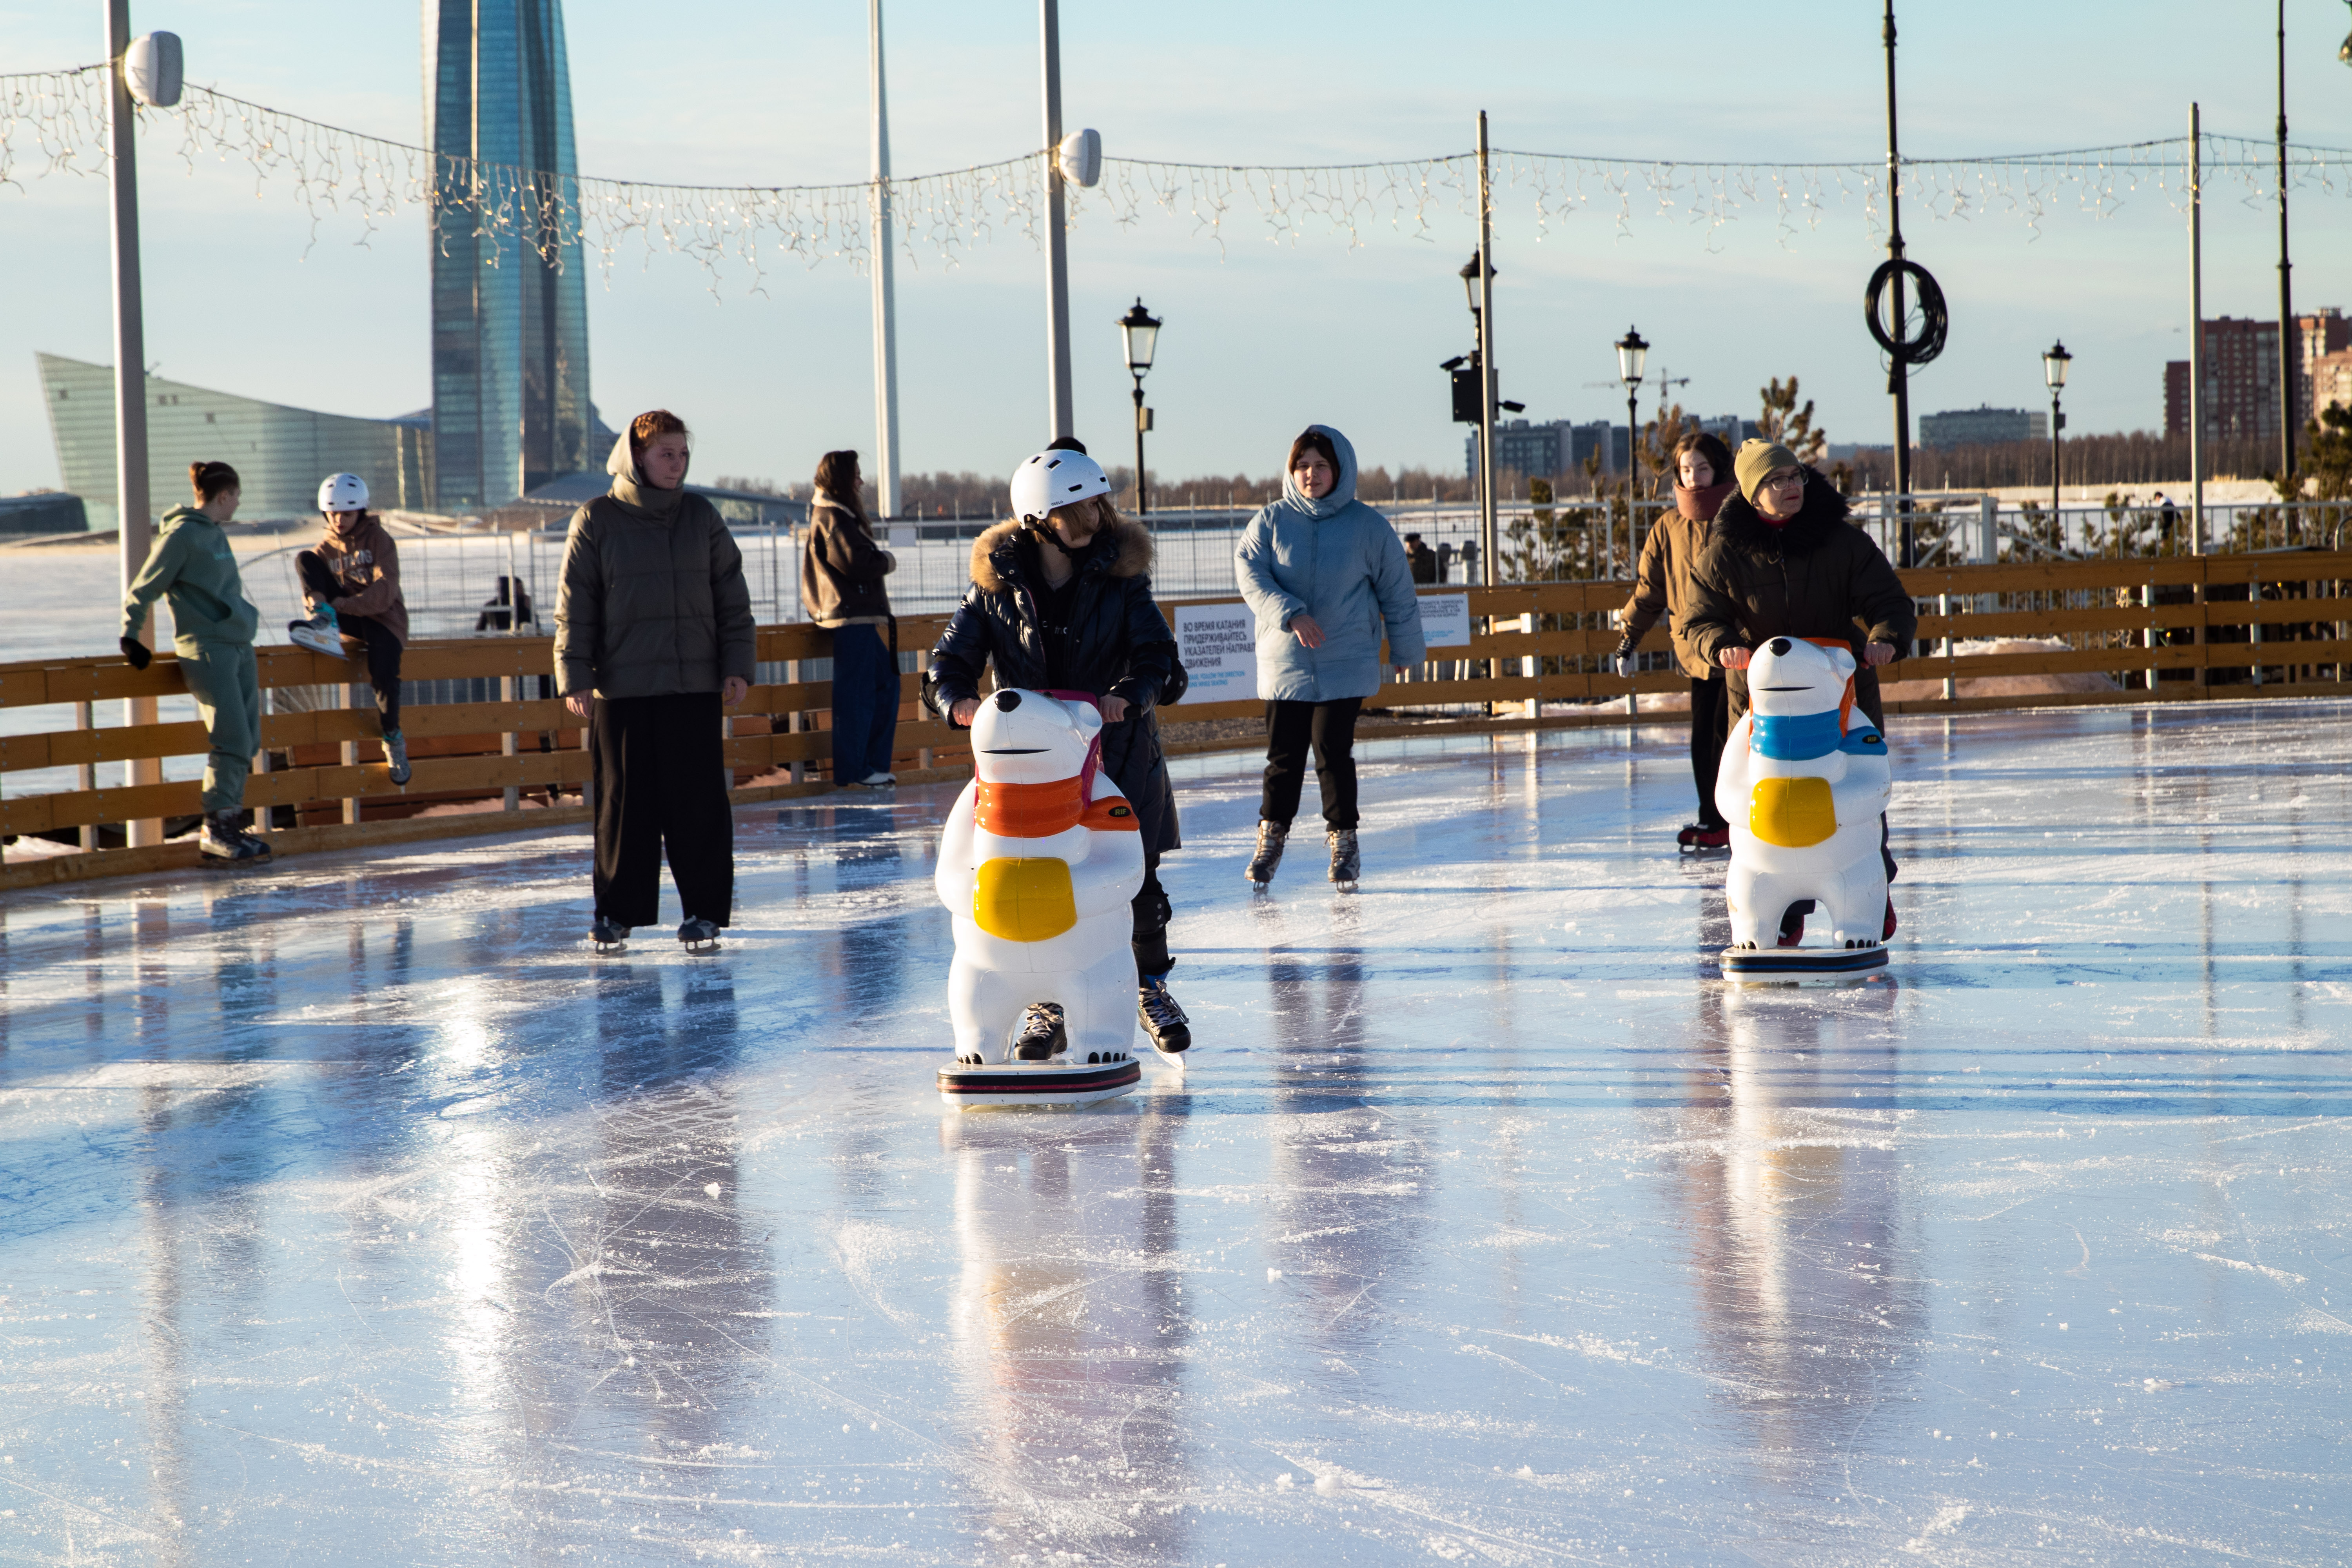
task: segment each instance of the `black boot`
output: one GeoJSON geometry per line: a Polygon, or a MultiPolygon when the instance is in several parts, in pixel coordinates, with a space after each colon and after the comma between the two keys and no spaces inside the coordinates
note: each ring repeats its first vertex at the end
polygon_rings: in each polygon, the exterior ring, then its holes
{"type": "Polygon", "coordinates": [[[1013,1048],[1014,1059],[1044,1062],[1062,1053],[1066,1048],[1067,1037],[1063,1006],[1056,1003],[1031,1004],[1026,1010],[1013,1048]]]}
{"type": "Polygon", "coordinates": [[[1141,1025],[1156,1051],[1164,1057],[1174,1057],[1189,1049],[1192,1041],[1187,1016],[1168,991],[1165,974],[1141,978],[1139,984],[1139,1015],[1141,1025]]]}

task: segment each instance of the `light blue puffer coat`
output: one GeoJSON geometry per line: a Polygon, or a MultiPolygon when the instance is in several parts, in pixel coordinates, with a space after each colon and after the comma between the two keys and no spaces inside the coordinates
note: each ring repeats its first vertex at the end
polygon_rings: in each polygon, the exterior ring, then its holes
{"type": "Polygon", "coordinates": [[[1239,590],[1255,616],[1259,696],[1265,700],[1324,701],[1374,695],[1381,684],[1381,643],[1385,631],[1391,665],[1417,665],[1425,653],[1417,600],[1402,543],[1388,519],[1355,498],[1359,466],[1350,442],[1334,428],[1310,426],[1328,437],[1339,458],[1338,483],[1323,499],[1309,499],[1286,471],[1283,499],[1265,508],[1248,523],[1235,552],[1239,590]],[[1323,647],[1309,650],[1284,627],[1303,611],[1327,634],[1323,647]]]}

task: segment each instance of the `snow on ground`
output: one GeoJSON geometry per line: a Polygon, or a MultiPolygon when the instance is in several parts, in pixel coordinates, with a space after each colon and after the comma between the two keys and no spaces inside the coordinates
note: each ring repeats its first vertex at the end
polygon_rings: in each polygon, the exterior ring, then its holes
{"type": "Polygon", "coordinates": [[[1086,1111],[943,1112],[929,1079],[944,1053],[947,923],[929,880],[945,788],[740,811],[740,911],[721,956],[689,959],[657,930],[615,959],[585,952],[585,839],[517,837],[290,862],[258,874],[48,889],[0,901],[0,1543],[22,1563],[887,1561],[893,1563],[2338,1563],[2351,1545],[2345,1355],[2352,797],[2342,704],[2273,704],[1895,721],[1899,934],[1883,976],[1834,988],[1729,988],[1716,976],[1722,863],[1673,853],[1690,800],[1677,733],[1410,742],[1368,748],[1363,892],[1328,891],[1307,821],[1270,898],[1244,889],[1254,764],[1226,756],[1184,764],[1174,984],[1203,1042],[1182,1073],[1150,1063],[1139,1093],[1086,1111]]]}

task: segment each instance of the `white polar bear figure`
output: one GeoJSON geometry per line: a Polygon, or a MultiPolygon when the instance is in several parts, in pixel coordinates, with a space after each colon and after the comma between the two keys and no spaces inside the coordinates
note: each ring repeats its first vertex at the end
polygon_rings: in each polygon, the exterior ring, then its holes
{"type": "Polygon", "coordinates": [[[972,722],[975,777],[959,795],[942,834],[934,885],[952,916],[956,950],[950,978],[950,1007],[959,1064],[1008,1061],[1012,1026],[1030,1003],[1058,1002],[1065,1012],[1067,1063],[1119,1060],[1132,1084],[1137,985],[1130,904],[1144,881],[1144,857],[1135,808],[1096,766],[1102,719],[1089,700],[1066,700],[1037,691],[1005,688],[983,699],[972,722]]]}
{"type": "Polygon", "coordinates": [[[1853,950],[1875,950],[1870,963],[1884,963],[1882,942],[1887,891],[1881,846],[1881,818],[1891,795],[1891,767],[1885,737],[1853,705],[1854,658],[1844,643],[1776,637],[1756,651],[1747,672],[1749,709],[1727,737],[1717,786],[1717,805],[1729,826],[1732,858],[1726,886],[1734,951],[1775,948],[1785,908],[1799,900],[1814,899],[1832,924],[1832,946],[1842,955],[1853,950]]]}

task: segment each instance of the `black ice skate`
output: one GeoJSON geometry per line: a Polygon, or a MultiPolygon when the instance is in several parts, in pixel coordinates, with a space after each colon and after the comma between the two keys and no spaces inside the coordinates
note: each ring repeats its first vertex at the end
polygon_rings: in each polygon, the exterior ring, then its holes
{"type": "Polygon", "coordinates": [[[273,852],[264,839],[242,830],[236,820],[237,813],[219,812],[206,815],[200,830],[198,847],[204,859],[219,865],[250,865],[268,861],[273,852]]]}
{"type": "Polygon", "coordinates": [[[1358,884],[1360,866],[1357,829],[1351,828],[1330,828],[1327,832],[1330,851],[1328,880],[1344,890],[1354,890],[1358,884]]]}
{"type": "Polygon", "coordinates": [[[1261,819],[1258,825],[1256,847],[1246,871],[1247,880],[1262,890],[1270,881],[1282,858],[1290,825],[1261,819]]]}
{"type": "Polygon", "coordinates": [[[1024,1013],[1020,1031],[1013,1042],[1013,1056],[1015,1060],[1033,1061],[1048,1060],[1065,1051],[1067,1042],[1064,1008],[1057,1003],[1031,1004],[1024,1013]]]}
{"type": "Polygon", "coordinates": [[[719,928],[712,921],[700,917],[688,917],[678,929],[677,939],[688,952],[709,952],[718,951],[719,946],[719,928]]]}
{"type": "Polygon", "coordinates": [[[616,952],[624,949],[631,932],[631,928],[621,924],[605,916],[598,915],[592,929],[592,942],[598,952],[616,952]]]}
{"type": "Polygon", "coordinates": [[[1155,1050],[1165,1058],[1177,1059],[1192,1044],[1188,1017],[1169,992],[1164,975],[1140,980],[1139,987],[1139,1018],[1155,1050]]]}

